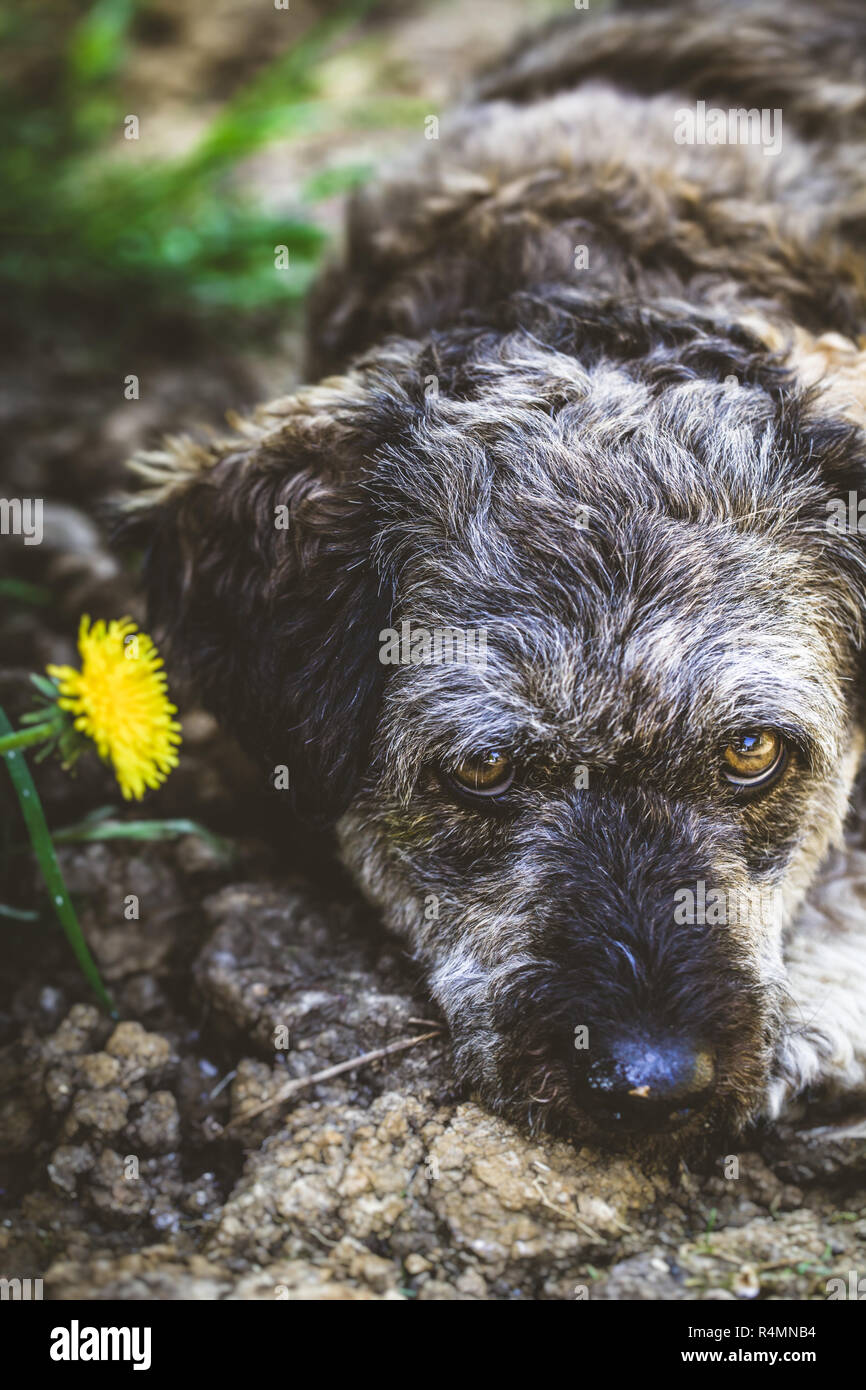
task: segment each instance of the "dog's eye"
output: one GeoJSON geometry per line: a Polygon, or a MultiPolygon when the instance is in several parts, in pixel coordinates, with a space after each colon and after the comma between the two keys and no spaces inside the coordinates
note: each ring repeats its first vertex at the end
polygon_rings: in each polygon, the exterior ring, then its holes
{"type": "Polygon", "coordinates": [[[725,749],[723,774],[728,782],[735,786],[753,788],[766,785],[777,778],[783,769],[785,761],[785,745],[781,736],[773,730],[761,729],[742,733],[732,740],[725,749]]]}
{"type": "Polygon", "coordinates": [[[475,796],[490,797],[502,794],[512,783],[515,773],[514,765],[510,758],[496,751],[487,751],[477,756],[465,759],[454,769],[449,772],[449,778],[458,788],[475,796]]]}

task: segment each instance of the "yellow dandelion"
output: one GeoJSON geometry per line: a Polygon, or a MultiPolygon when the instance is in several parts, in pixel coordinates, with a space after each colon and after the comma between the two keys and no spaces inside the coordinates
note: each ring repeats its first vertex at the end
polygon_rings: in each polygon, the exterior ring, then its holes
{"type": "Polygon", "coordinates": [[[74,728],[92,740],[102,758],[112,763],[123,797],[141,799],[147,788],[156,788],[179,762],[175,746],[181,742],[181,727],[172,717],[178,710],[169,700],[162,660],[149,636],[139,631],[129,617],[107,623],[99,620],[91,627],[87,614],[80,621],[78,647],[82,660],[81,671],[69,666],[47,666],[47,671],[59,684],[58,706],[74,715],[74,728]]]}

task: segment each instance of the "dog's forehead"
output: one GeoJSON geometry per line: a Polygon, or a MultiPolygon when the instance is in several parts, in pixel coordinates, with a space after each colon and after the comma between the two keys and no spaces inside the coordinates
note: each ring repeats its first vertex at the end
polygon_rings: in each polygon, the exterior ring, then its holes
{"type": "Polygon", "coordinates": [[[674,730],[704,733],[751,724],[768,724],[799,732],[832,759],[844,725],[843,672],[821,629],[785,612],[787,599],[765,614],[749,594],[729,595],[707,593],[705,604],[687,601],[679,608],[662,604],[654,613],[623,600],[606,605],[587,597],[570,613],[538,608],[448,625],[449,629],[466,635],[466,658],[452,659],[450,645],[444,660],[409,664],[398,673],[399,700],[418,739],[443,735],[466,750],[500,743],[513,746],[526,741],[566,756],[578,746],[599,756],[615,755],[622,747],[652,742],[674,730]]]}
{"type": "Polygon", "coordinates": [[[397,683],[419,735],[445,736],[465,749],[496,743],[535,743],[567,757],[577,749],[602,757],[687,727],[699,733],[757,723],[799,731],[828,761],[835,757],[845,717],[840,641],[842,601],[817,570],[811,552],[791,534],[775,535],[730,519],[677,517],[633,502],[614,523],[534,528],[529,510],[522,535],[497,533],[481,556],[479,533],[458,559],[455,548],[440,567],[425,564],[423,578],[405,585],[399,617],[424,629],[452,628],[467,635],[469,659],[407,666],[397,683]],[[483,660],[476,660],[479,634],[483,636],[483,660]]]}
{"type": "Polygon", "coordinates": [[[513,583],[518,594],[547,569],[553,579],[564,566],[581,567],[605,580],[606,550],[613,559],[655,524],[660,536],[665,523],[681,522],[692,526],[675,537],[690,565],[713,569],[711,546],[701,542],[701,532],[722,525],[762,545],[768,536],[781,544],[794,533],[802,510],[822,504],[807,460],[793,458],[789,440],[780,438],[773,402],[762,388],[697,379],[655,386],[618,363],[601,361],[588,368],[563,355],[521,343],[490,362],[476,365],[476,393],[466,398],[433,397],[400,442],[385,442],[375,483],[384,522],[382,556],[390,551],[401,570],[407,561],[412,576],[461,574],[498,584],[513,583]]]}
{"type": "Polygon", "coordinates": [[[761,390],[711,381],[683,381],[657,392],[613,363],[585,371],[577,363],[546,355],[492,375],[490,388],[471,400],[435,399],[415,433],[411,454],[394,457],[387,540],[398,576],[396,618],[430,630],[447,627],[485,634],[484,662],[410,664],[392,673],[388,704],[417,730],[418,740],[463,748],[527,739],[564,752],[593,743],[605,751],[688,724],[696,730],[766,723],[801,732],[828,762],[839,748],[845,716],[843,651],[857,622],[856,605],[828,551],[826,499],[820,479],[778,434],[769,400],[761,390]]]}

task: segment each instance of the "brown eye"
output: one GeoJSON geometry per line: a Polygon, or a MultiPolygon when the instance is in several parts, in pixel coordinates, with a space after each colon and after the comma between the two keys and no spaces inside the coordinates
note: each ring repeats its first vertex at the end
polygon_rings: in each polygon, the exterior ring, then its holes
{"type": "Polygon", "coordinates": [[[506,756],[495,751],[490,751],[464,760],[449,773],[451,781],[460,789],[473,795],[481,797],[491,797],[503,793],[512,783],[515,771],[512,761],[506,756]]]}
{"type": "Polygon", "coordinates": [[[785,745],[780,735],[773,730],[760,729],[739,734],[725,749],[723,774],[730,784],[741,787],[754,787],[767,784],[776,778],[782,770],[785,762],[785,745]]]}

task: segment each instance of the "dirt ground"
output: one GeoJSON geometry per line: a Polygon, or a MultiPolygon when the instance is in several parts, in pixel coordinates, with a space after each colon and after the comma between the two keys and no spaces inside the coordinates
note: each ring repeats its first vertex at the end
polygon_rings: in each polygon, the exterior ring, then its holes
{"type": "MultiPolygon", "coordinates": [[[[46,1297],[106,1299],[822,1299],[828,1279],[866,1268],[866,1120],[804,1112],[782,1130],[760,1130],[729,1151],[671,1164],[535,1139],[489,1114],[456,1086],[445,1031],[403,1052],[313,1085],[246,1122],[231,1124],[287,1084],[395,1042],[435,1031],[437,1018],[410,961],[355,896],[323,848],[286,821],[206,713],[184,704],[182,764],[141,814],[191,817],[230,840],[230,859],[196,833],[156,845],[116,842],[63,846],[59,855],[89,942],[118,1004],[121,1022],[110,1021],[93,1005],[59,931],[45,921],[0,921],[0,1276],[44,1279],[46,1297]],[[123,916],[130,893],[140,900],[138,921],[123,916]]],[[[44,544],[14,550],[9,573],[52,590],[46,607],[12,606],[2,615],[0,701],[13,718],[28,705],[27,671],[73,659],[78,615],[143,617],[133,559],[110,551],[101,504],[118,488],[130,449],[183,426],[220,426],[227,408],[243,408],[297,380],[301,330],[290,321],[275,345],[235,352],[228,341],[135,344],[114,372],[94,368],[93,325],[66,322],[23,351],[5,350],[0,415],[6,449],[2,494],[45,497],[44,544]],[[119,382],[128,370],[141,375],[142,399],[125,402],[119,382]]],[[[130,106],[154,117],[166,149],[188,142],[247,65],[263,60],[274,44],[274,12],[236,0],[167,2],[138,37],[130,68],[130,106]]],[[[329,70],[335,101],[351,85],[428,96],[434,111],[480,56],[502,46],[535,6],[485,0],[473,5],[393,6],[372,31],[362,71],[338,54],[329,70]]],[[[49,821],[57,828],[119,798],[108,773],[90,758],[73,781],[51,762],[36,770],[49,821]]],[[[333,137],[259,157],[248,174],[261,188],[287,196],[293,177],[333,154],[333,137]]],[[[1,900],[26,910],[42,903],[36,871],[22,855],[1,900]]],[[[379,155],[401,136],[346,130],[338,151],[379,155]]],[[[11,823],[15,809],[4,786],[3,817],[11,823]]]]}

